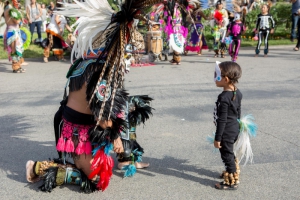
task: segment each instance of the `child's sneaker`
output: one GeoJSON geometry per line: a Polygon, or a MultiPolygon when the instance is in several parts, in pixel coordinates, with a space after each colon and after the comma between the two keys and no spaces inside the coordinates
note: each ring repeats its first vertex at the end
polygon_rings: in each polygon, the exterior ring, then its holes
{"type": "Polygon", "coordinates": [[[238,57],[232,57],[232,61],[235,62],[236,62],[237,58],[238,57]]]}

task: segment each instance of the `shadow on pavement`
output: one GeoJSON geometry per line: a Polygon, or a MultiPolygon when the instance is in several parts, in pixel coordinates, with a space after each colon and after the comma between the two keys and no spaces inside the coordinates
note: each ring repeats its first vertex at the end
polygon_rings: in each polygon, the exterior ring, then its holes
{"type": "MultiPolygon", "coordinates": [[[[175,158],[170,156],[166,156],[162,159],[159,159],[147,157],[143,157],[146,161],[150,163],[150,167],[143,169],[139,169],[138,168],[137,173],[142,174],[146,176],[157,176],[154,174],[160,174],[168,176],[172,176],[194,182],[199,183],[206,186],[214,187],[216,181],[211,179],[218,178],[220,174],[216,172],[202,168],[196,168],[198,167],[192,165],[188,165],[188,160],[175,158]],[[210,179],[191,175],[190,173],[200,174],[198,175],[210,177],[210,179]]],[[[115,169],[114,175],[121,177],[123,177],[123,174],[121,170],[115,169]]]]}

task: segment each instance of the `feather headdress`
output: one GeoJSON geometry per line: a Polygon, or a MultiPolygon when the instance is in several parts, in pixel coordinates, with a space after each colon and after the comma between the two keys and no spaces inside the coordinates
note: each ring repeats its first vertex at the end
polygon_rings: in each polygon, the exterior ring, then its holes
{"type": "Polygon", "coordinates": [[[78,32],[77,40],[75,41],[72,53],[77,58],[84,58],[84,55],[89,51],[93,52],[94,48],[94,42],[97,41],[97,47],[101,48],[101,52],[96,62],[93,67],[96,73],[92,76],[87,88],[87,99],[89,102],[91,108],[93,101],[98,102],[96,94],[99,90],[99,86],[104,77],[106,80],[106,87],[103,92],[104,93],[104,97],[101,103],[101,109],[97,111],[98,121],[102,120],[103,113],[107,100],[111,99],[109,115],[105,117],[106,120],[110,119],[117,89],[118,88],[122,88],[122,84],[125,68],[123,61],[125,50],[125,46],[130,39],[129,29],[130,29],[134,18],[140,18],[141,16],[140,11],[154,4],[161,2],[161,0],[126,0],[120,6],[120,12],[114,12],[111,8],[107,0],[87,0],[84,2],[79,2],[75,0],[75,4],[64,4],[64,10],[56,12],[63,15],[72,17],[81,16],[76,24],[77,26],[75,32],[78,32]]]}

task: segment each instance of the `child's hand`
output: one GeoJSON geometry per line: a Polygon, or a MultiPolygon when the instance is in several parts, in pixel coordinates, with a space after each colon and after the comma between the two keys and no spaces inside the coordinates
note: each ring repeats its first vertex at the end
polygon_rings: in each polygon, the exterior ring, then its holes
{"type": "Polygon", "coordinates": [[[220,143],[220,142],[215,140],[214,143],[214,147],[217,148],[221,148],[220,143]]]}

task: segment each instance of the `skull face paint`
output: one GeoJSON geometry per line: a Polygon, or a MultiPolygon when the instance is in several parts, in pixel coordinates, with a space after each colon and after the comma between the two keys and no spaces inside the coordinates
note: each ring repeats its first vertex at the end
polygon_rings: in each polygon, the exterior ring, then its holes
{"type": "Polygon", "coordinates": [[[217,61],[216,62],[216,63],[214,75],[214,81],[216,82],[217,81],[221,81],[222,80],[221,71],[219,65],[221,62],[217,61]]]}

